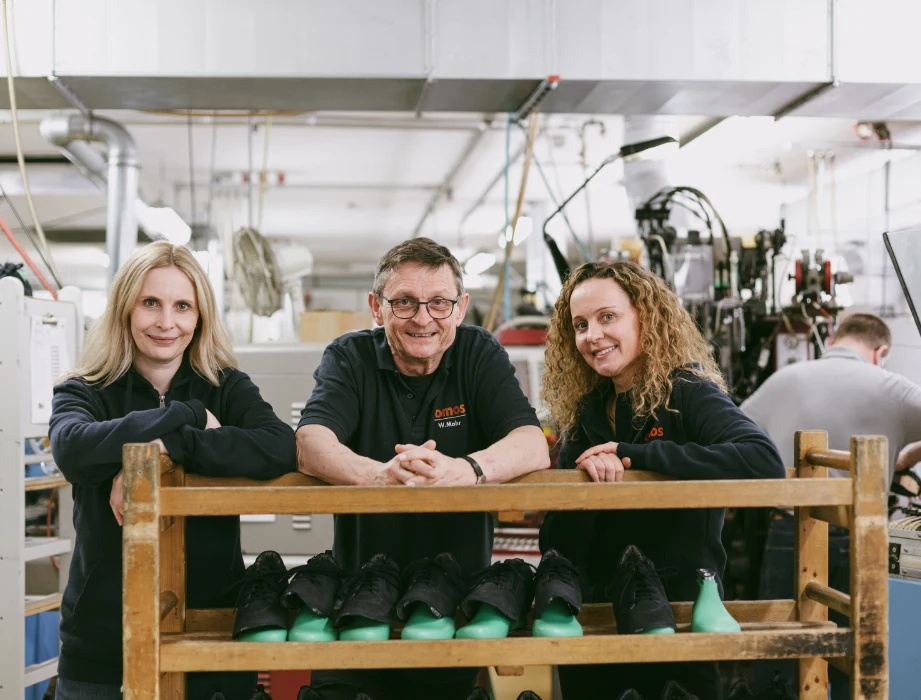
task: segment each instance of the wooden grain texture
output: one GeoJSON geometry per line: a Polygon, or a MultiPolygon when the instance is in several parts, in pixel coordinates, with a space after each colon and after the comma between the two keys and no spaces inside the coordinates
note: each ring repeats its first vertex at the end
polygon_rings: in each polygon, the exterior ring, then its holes
{"type": "MultiPolygon", "coordinates": [[[[827,449],[827,440],[826,447],[822,448],[817,447],[808,449],[805,458],[806,464],[813,466],[818,466],[848,471],[852,471],[852,464],[851,455],[848,451],[827,449]]],[[[823,431],[809,431],[815,433],[823,431]]]]}
{"type": "Polygon", "coordinates": [[[228,487],[163,488],[161,495],[161,514],[218,515],[272,513],[353,513],[492,512],[538,510],[612,510],[642,507],[655,509],[824,505],[849,505],[853,498],[851,479],[830,479],[819,482],[802,479],[778,480],[696,481],[633,481],[622,483],[549,483],[455,487],[376,487],[334,486],[312,487],[254,486],[243,489],[228,487]]]}
{"type": "Polygon", "coordinates": [[[854,634],[854,661],[851,674],[852,700],[883,700],[889,697],[888,644],[888,523],[887,502],[889,486],[888,481],[888,454],[886,438],[879,436],[851,438],[851,450],[855,466],[853,520],[851,528],[851,624],[854,634]]]}
{"type": "MultiPolygon", "coordinates": [[[[797,617],[800,622],[822,622],[828,620],[828,608],[806,595],[806,589],[811,582],[827,588],[828,578],[828,524],[810,517],[810,508],[796,508],[795,519],[795,542],[794,546],[795,574],[794,594],[797,605],[797,617]]],[[[816,466],[807,456],[825,455],[827,448],[827,434],[823,431],[799,431],[794,436],[794,456],[798,479],[811,483],[829,482],[826,466],[816,466]]],[[[822,657],[811,657],[798,660],[798,676],[799,696],[801,700],[826,700],[828,692],[828,676],[827,663],[822,657]]]]}
{"type": "Polygon", "coordinates": [[[853,659],[849,657],[830,657],[825,659],[828,665],[835,668],[848,676],[850,675],[853,662],[853,659]]]}
{"type": "Polygon", "coordinates": [[[840,613],[849,618],[851,614],[851,599],[849,595],[837,590],[821,584],[816,581],[811,581],[806,584],[805,593],[808,598],[816,602],[840,613]]]}
{"type": "Polygon", "coordinates": [[[43,490],[63,487],[69,485],[65,477],[61,475],[53,475],[55,476],[35,477],[31,477],[24,479],[24,488],[25,492],[43,490]]]}
{"type": "Polygon", "coordinates": [[[27,597],[25,605],[25,617],[49,611],[59,609],[62,601],[62,594],[58,593],[44,596],[27,597]]]}
{"type": "Polygon", "coordinates": [[[851,513],[849,506],[814,506],[809,508],[809,516],[814,519],[830,524],[845,528],[850,526],[851,513]]]}
{"type": "Polygon", "coordinates": [[[231,641],[229,635],[182,635],[163,641],[160,654],[161,667],[168,671],[231,670],[274,670],[360,668],[429,668],[573,664],[684,661],[772,658],[797,658],[805,656],[844,656],[852,653],[851,630],[806,627],[801,629],[744,631],[740,634],[679,634],[668,636],[624,635],[591,635],[573,638],[548,638],[514,637],[505,639],[424,641],[387,640],[382,642],[280,643],[252,643],[231,641]]]}
{"type": "MultiPolygon", "coordinates": [[[[185,631],[186,613],[186,517],[177,516],[160,517],[160,574],[161,592],[171,592],[176,598],[176,602],[171,611],[165,618],[161,618],[161,633],[179,633],[185,631]]],[[[160,688],[160,700],[185,700],[185,674],[172,673],[161,675],[160,688]]],[[[183,487],[185,480],[184,468],[169,461],[160,461],[160,494],[166,487],[183,487]]]]}
{"type": "Polygon", "coordinates": [[[125,510],[123,532],[123,700],[160,700],[160,671],[157,645],[160,637],[159,601],[160,597],[158,496],[160,478],[157,446],[149,444],[127,444],[123,450],[123,468],[125,491],[125,510]]]}

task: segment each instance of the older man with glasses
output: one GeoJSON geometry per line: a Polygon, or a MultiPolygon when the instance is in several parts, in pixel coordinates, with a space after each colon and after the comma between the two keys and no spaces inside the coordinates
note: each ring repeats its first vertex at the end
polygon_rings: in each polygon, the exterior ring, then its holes
{"type": "MultiPolygon", "coordinates": [[[[443,486],[502,483],[523,474],[550,466],[547,445],[537,417],[522,392],[506,352],[491,334],[480,328],[461,325],[470,299],[464,290],[461,266],[448,249],[427,238],[413,238],[393,248],[380,261],[368,302],[379,328],[347,334],[329,345],[315,373],[316,386],[302,414],[297,433],[299,471],[333,484],[443,486]]],[[[494,526],[488,513],[337,515],[335,521],[333,554],[346,571],[355,571],[374,554],[387,553],[401,568],[418,559],[449,551],[466,574],[489,566],[494,526]]],[[[475,684],[477,669],[318,672],[313,675],[325,698],[353,698],[359,689],[377,700],[420,698],[465,699],[475,684]]]]}

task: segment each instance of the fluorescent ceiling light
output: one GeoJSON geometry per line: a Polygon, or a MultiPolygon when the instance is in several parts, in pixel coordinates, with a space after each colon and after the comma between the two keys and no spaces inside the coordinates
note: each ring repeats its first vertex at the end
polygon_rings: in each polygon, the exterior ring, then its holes
{"type": "MultiPolygon", "coordinates": [[[[515,229],[514,238],[514,245],[519,245],[532,233],[533,227],[533,221],[528,215],[520,215],[515,229]]],[[[511,230],[511,226],[508,226],[505,232],[499,234],[498,244],[499,248],[504,250],[510,237],[511,230]]]]}
{"type": "Polygon", "coordinates": [[[496,262],[496,256],[490,253],[484,252],[479,252],[472,256],[465,264],[464,270],[467,274],[474,275],[478,275],[483,273],[492,267],[496,262]]]}
{"type": "Polygon", "coordinates": [[[171,207],[154,207],[148,206],[141,201],[137,199],[135,210],[138,221],[147,234],[153,237],[159,237],[177,245],[186,245],[191,238],[191,228],[171,207]]]}

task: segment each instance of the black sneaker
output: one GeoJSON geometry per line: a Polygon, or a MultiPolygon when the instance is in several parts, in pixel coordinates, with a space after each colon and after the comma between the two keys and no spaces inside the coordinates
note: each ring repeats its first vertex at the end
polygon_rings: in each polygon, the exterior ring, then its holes
{"type": "Polygon", "coordinates": [[[361,566],[360,570],[346,582],[341,605],[335,622],[337,628],[346,625],[352,618],[359,617],[383,623],[392,623],[393,609],[400,597],[401,589],[401,580],[399,566],[387,554],[375,554],[361,566]]]}
{"type": "Polygon", "coordinates": [[[259,684],[254,694],[253,695],[251,700],[272,700],[271,696],[265,692],[263,684],[259,684]]]}
{"type": "Polygon", "coordinates": [[[534,568],[518,557],[498,562],[483,570],[475,579],[467,595],[461,603],[461,608],[469,621],[475,614],[479,604],[484,603],[492,606],[514,623],[522,624],[526,622],[534,594],[534,568]]]}
{"type": "Polygon", "coordinates": [[[754,693],[745,679],[741,679],[734,683],[730,690],[726,700],[745,700],[753,697],[754,693]]]}
{"type": "Polygon", "coordinates": [[[295,575],[282,595],[282,602],[287,608],[296,610],[305,607],[319,617],[329,617],[333,614],[343,576],[343,571],[329,550],[313,557],[305,564],[292,569],[287,573],[295,575]]]}
{"type": "Polygon", "coordinates": [[[288,613],[281,603],[279,598],[287,585],[288,572],[279,554],[273,551],[265,551],[258,556],[253,564],[246,569],[243,579],[236,584],[240,586],[237,602],[237,610],[233,632],[234,639],[244,632],[253,632],[278,629],[287,631],[288,623],[288,613]]]}
{"type": "Polygon", "coordinates": [[[473,691],[467,698],[467,700],[491,700],[490,694],[482,688],[478,687],[473,690],[473,691]]]}
{"type": "Polygon", "coordinates": [[[535,579],[534,618],[540,618],[550,603],[555,600],[559,600],[565,603],[572,615],[578,615],[581,609],[582,599],[578,570],[569,560],[554,549],[549,549],[543,556],[538,567],[535,579]]]}
{"type": "Polygon", "coordinates": [[[317,690],[312,688],[309,686],[302,686],[299,691],[296,700],[322,700],[322,696],[317,690]]]}
{"type": "Polygon", "coordinates": [[[436,618],[453,617],[460,602],[466,593],[461,568],[450,553],[440,553],[433,559],[424,559],[409,565],[404,573],[405,592],[397,605],[396,614],[402,620],[408,620],[414,603],[421,603],[428,607],[436,618]]]}
{"type": "Polygon", "coordinates": [[[663,586],[652,561],[646,558],[637,547],[630,545],[623,552],[606,592],[613,605],[618,634],[635,634],[658,628],[676,628],[676,623],[663,586]]]}
{"type": "Polygon", "coordinates": [[[779,671],[775,676],[770,686],[766,689],[757,693],[753,691],[749,685],[744,679],[736,682],[732,687],[726,700],[796,700],[796,696],[788,681],[779,671]]]}
{"type": "Polygon", "coordinates": [[[535,692],[529,690],[525,690],[519,694],[517,700],[542,700],[535,692]]]}
{"type": "Polygon", "coordinates": [[[643,699],[640,693],[634,689],[627,689],[620,694],[615,700],[643,700],[643,699]]]}
{"type": "Polygon", "coordinates": [[[661,697],[661,700],[699,700],[696,696],[690,693],[686,690],[678,683],[672,680],[667,683],[663,689],[661,697]]]}

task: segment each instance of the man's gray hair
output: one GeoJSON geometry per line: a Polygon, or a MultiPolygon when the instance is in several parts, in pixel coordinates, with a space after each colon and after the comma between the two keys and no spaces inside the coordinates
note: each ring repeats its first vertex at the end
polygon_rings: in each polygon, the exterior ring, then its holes
{"type": "Polygon", "coordinates": [[[447,247],[441,245],[426,237],[420,237],[404,241],[388,251],[379,262],[376,272],[372,291],[378,298],[382,298],[383,290],[393,270],[397,268],[404,263],[413,263],[426,267],[438,269],[444,265],[448,265],[454,277],[458,291],[458,296],[464,295],[463,273],[460,263],[447,247]]]}

